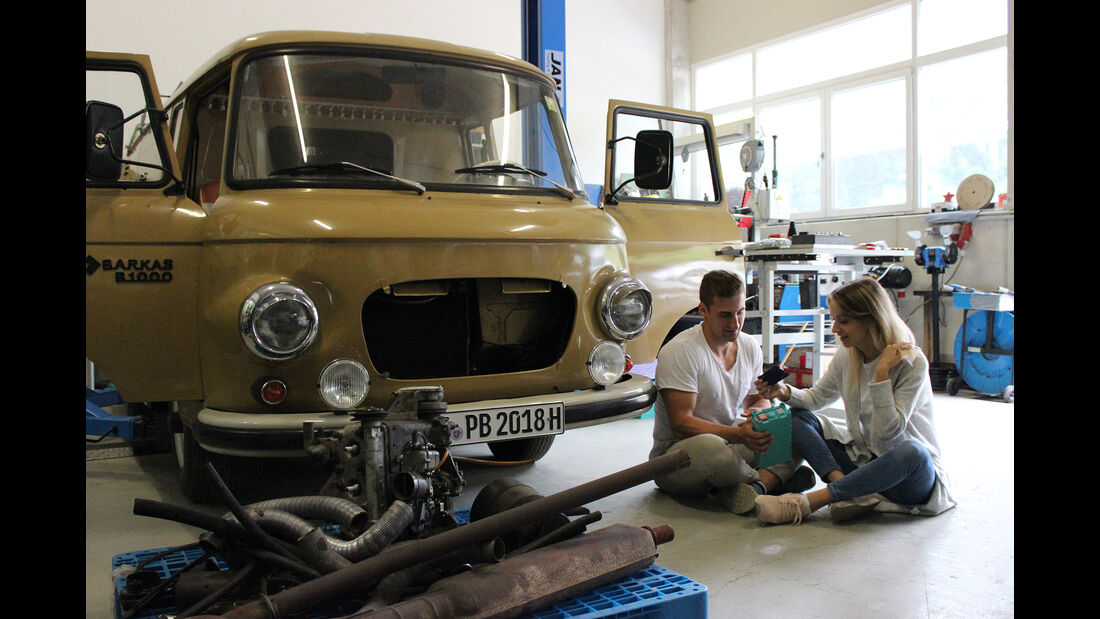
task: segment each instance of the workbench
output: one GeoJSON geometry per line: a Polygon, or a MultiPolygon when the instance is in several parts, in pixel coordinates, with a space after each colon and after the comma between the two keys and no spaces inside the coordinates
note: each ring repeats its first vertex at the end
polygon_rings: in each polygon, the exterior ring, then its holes
{"type": "Polygon", "coordinates": [[[743,252],[746,262],[746,284],[752,284],[754,267],[758,271],[759,309],[747,313],[746,318],[761,317],[761,333],[753,336],[761,345],[764,364],[776,363],[774,347],[782,345],[812,344],[812,379],[814,383],[821,378],[827,307],[783,310],[774,309],[774,291],[771,283],[776,275],[789,274],[814,275],[817,281],[821,275],[836,275],[840,285],[863,275],[869,266],[898,261],[913,254],[913,250],[895,249],[865,249],[849,245],[825,244],[811,244],[784,248],[748,249],[743,252]],[[812,315],[813,332],[775,333],[775,320],[782,316],[801,316],[812,315]]]}

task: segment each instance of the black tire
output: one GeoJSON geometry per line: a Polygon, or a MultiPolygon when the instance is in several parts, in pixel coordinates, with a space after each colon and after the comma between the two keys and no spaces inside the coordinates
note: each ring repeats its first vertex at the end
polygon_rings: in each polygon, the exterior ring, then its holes
{"type": "Polygon", "coordinates": [[[224,456],[206,451],[196,441],[190,429],[186,425],[180,424],[180,430],[174,434],[173,444],[179,470],[178,481],[183,494],[194,503],[202,504],[221,499],[221,494],[213,478],[209,474],[205,466],[208,461],[213,464],[218,474],[227,485],[229,484],[227,477],[231,472],[228,459],[224,456]]]}
{"type": "Polygon", "coordinates": [[[499,459],[503,461],[512,461],[539,460],[548,452],[556,435],[548,435],[532,438],[493,442],[488,443],[490,451],[499,459]]]}

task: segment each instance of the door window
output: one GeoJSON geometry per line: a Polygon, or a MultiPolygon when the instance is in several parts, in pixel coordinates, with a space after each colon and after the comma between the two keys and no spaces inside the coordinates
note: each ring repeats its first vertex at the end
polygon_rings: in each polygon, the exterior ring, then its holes
{"type": "Polygon", "coordinates": [[[86,100],[113,104],[121,107],[125,121],[123,130],[122,158],[126,161],[119,179],[121,183],[155,184],[164,180],[164,172],[160,168],[165,166],[161,151],[153,130],[158,125],[149,123],[148,112],[141,111],[148,107],[147,95],[141,75],[137,72],[124,70],[88,70],[86,74],[86,100]]]}
{"type": "Polygon", "coordinates": [[[626,182],[615,196],[621,200],[633,200],[658,199],[664,201],[702,202],[713,204],[721,201],[715,158],[707,145],[709,141],[704,138],[710,130],[701,119],[688,118],[676,119],[655,116],[643,110],[623,110],[615,113],[612,162],[611,191],[626,182]],[[627,182],[635,176],[633,168],[635,149],[648,147],[638,145],[632,138],[643,130],[664,130],[673,133],[672,184],[667,190],[639,189],[634,182],[627,182]]]}

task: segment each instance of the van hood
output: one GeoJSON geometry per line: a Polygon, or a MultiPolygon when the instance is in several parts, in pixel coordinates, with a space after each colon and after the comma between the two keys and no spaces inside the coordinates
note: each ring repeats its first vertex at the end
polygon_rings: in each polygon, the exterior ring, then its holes
{"type": "Polygon", "coordinates": [[[619,224],[603,210],[582,199],[572,200],[552,195],[466,193],[430,191],[420,195],[409,191],[335,189],[325,188],[227,192],[218,199],[208,216],[204,237],[206,242],[281,240],[325,241],[348,240],[443,240],[489,242],[573,242],[615,244],[626,243],[625,234],[619,224]]]}

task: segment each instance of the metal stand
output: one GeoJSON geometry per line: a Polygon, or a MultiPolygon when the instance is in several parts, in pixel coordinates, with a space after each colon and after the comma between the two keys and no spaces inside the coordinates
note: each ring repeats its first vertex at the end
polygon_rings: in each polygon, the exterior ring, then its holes
{"type": "Polygon", "coordinates": [[[925,310],[925,327],[926,335],[930,333],[932,341],[931,354],[929,358],[929,372],[933,390],[943,391],[957,374],[955,368],[950,364],[940,362],[940,319],[939,302],[942,295],[950,296],[954,293],[941,291],[940,276],[945,270],[933,267],[927,269],[931,276],[931,289],[927,291],[914,291],[919,296],[929,296],[929,302],[930,308],[925,310]]]}

